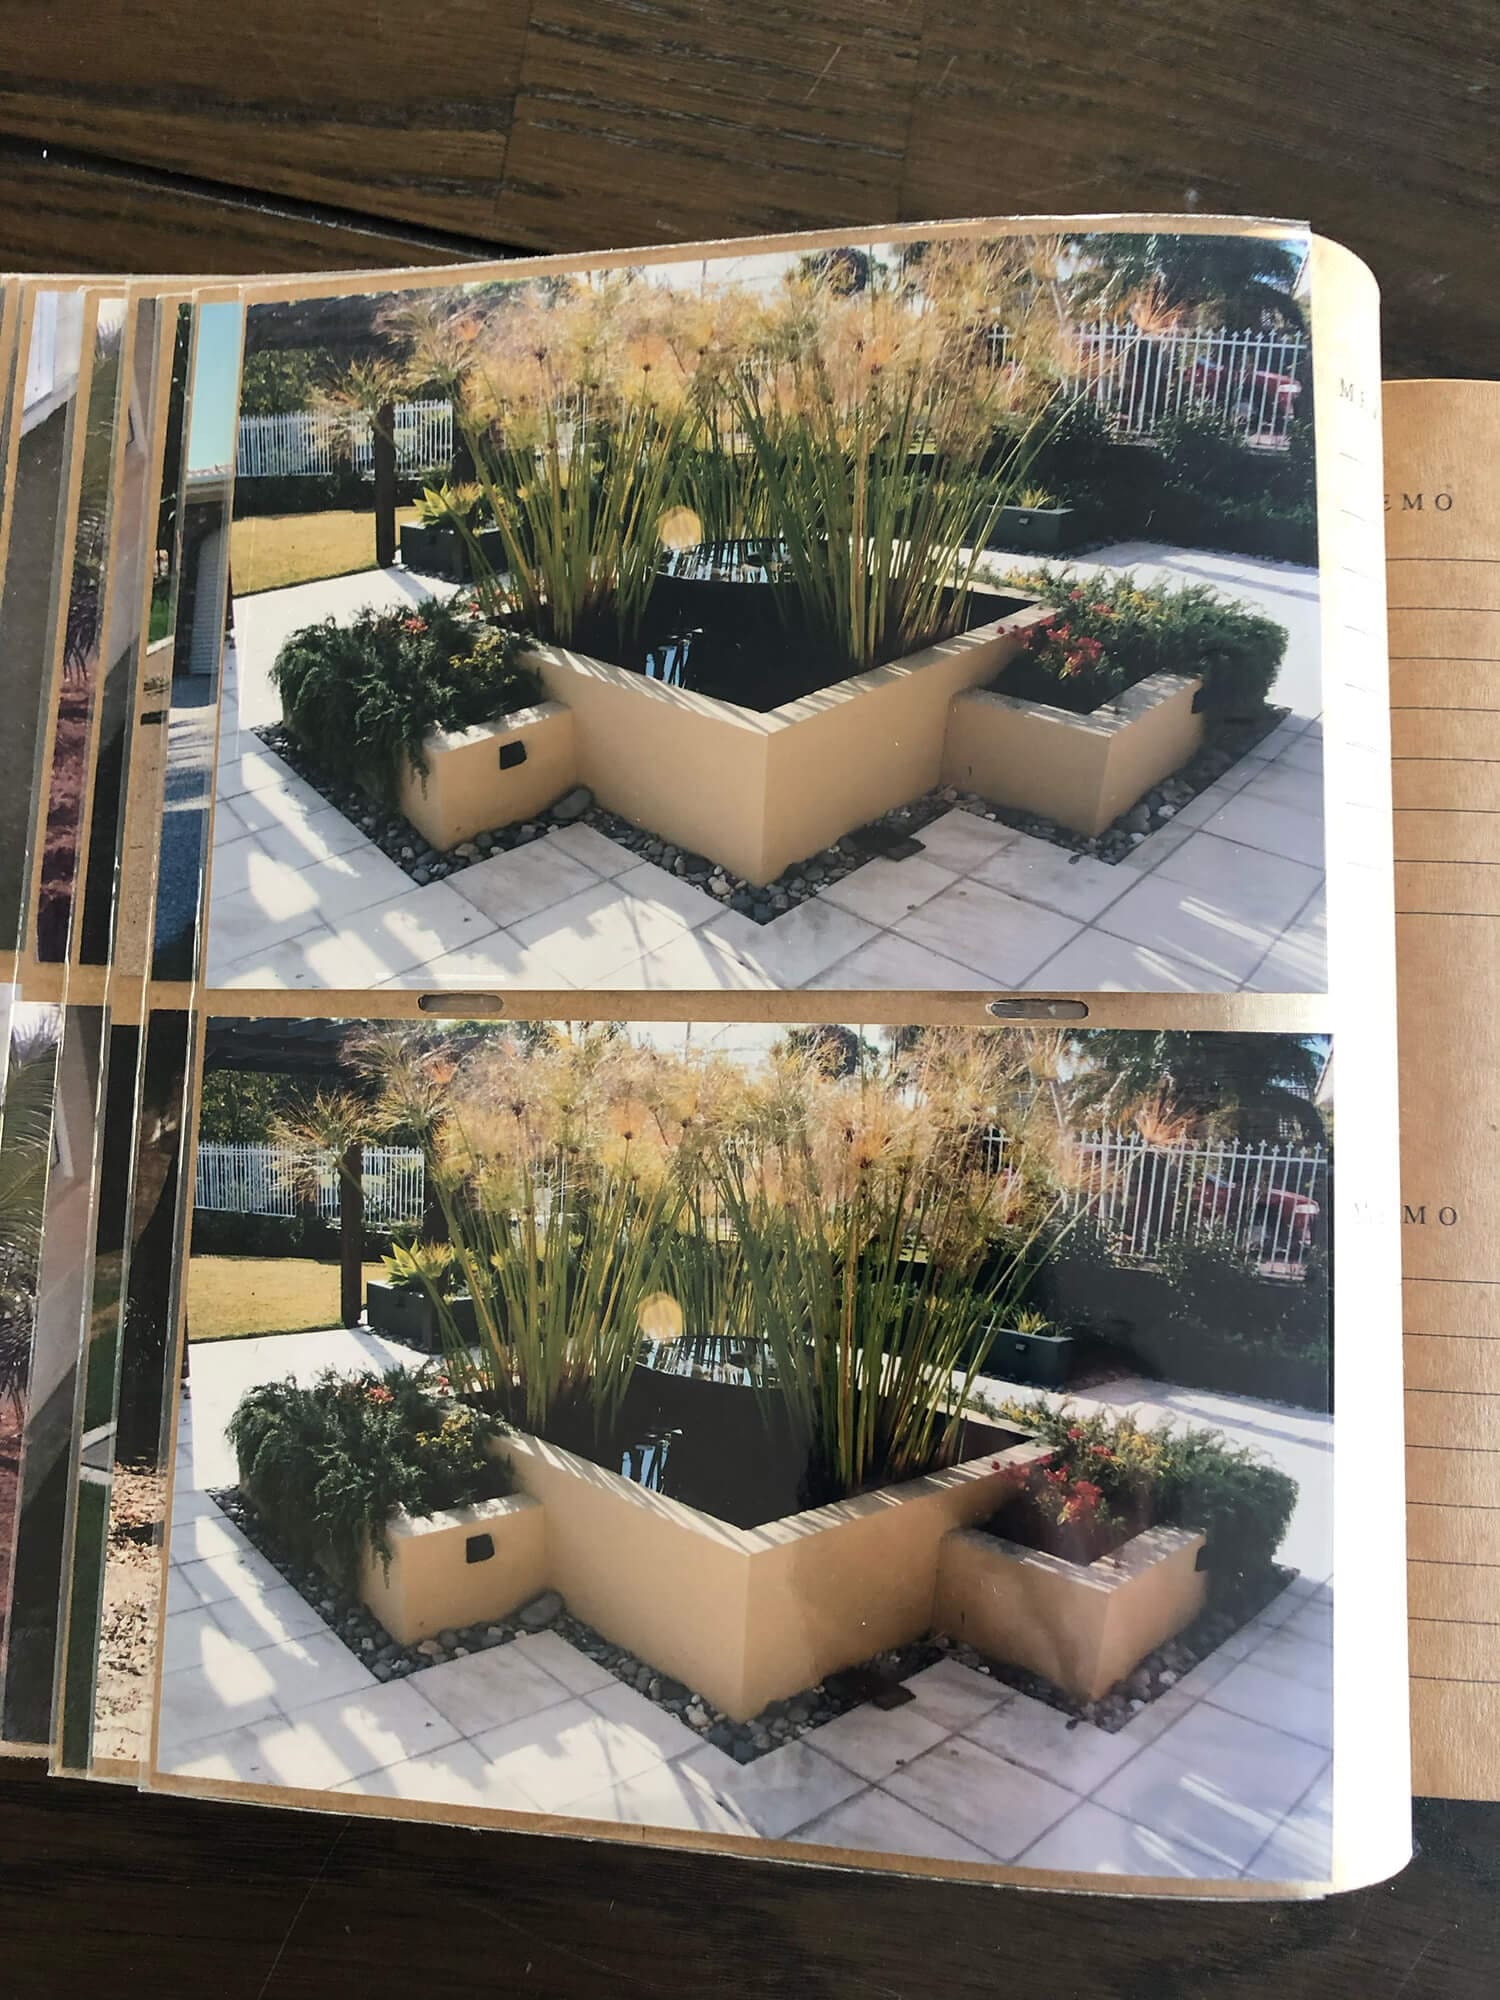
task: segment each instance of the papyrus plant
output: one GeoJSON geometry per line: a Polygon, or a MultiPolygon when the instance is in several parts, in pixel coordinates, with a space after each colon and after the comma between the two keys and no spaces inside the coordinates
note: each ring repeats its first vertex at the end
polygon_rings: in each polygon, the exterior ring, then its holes
{"type": "Polygon", "coordinates": [[[639,1088],[651,1058],[611,1025],[555,1024],[546,1035],[490,1042],[471,1051],[450,1088],[450,1112],[432,1143],[432,1172],[447,1233],[473,1301],[479,1342],[475,1352],[437,1299],[449,1366],[464,1384],[493,1393],[507,1418],[544,1437],[609,1442],[641,1343],[640,1308],[661,1286],[679,1198],[658,1140],[648,1133],[639,1088]]]}
{"type": "Polygon", "coordinates": [[[958,1444],[962,1412],[987,1346],[986,1329],[1013,1310],[1065,1228],[1056,1192],[1024,1176],[989,1171],[980,1141],[993,1115],[996,1067],[975,1037],[970,1061],[905,1062],[874,1075],[832,1080],[806,1061],[782,1065],[782,1088],[769,1094],[763,1127],[711,1152],[705,1160],[717,1203],[740,1248],[752,1312],[767,1342],[778,1391],[807,1444],[809,1498],[826,1499],[917,1476],[950,1460],[958,1444]]]}
{"type": "Polygon", "coordinates": [[[431,372],[433,354],[463,334],[463,366],[451,360],[445,376],[477,483],[503,540],[504,567],[497,573],[478,544],[470,522],[453,518],[466,537],[478,586],[495,611],[508,607],[539,637],[560,644],[614,653],[634,645],[664,546],[662,528],[683,480],[691,413],[680,391],[679,370],[656,325],[664,305],[647,288],[622,279],[594,284],[565,280],[509,289],[485,309],[463,308],[453,316],[446,341],[430,333],[415,346],[413,366],[431,372]]]}
{"type": "Polygon", "coordinates": [[[1010,298],[1012,319],[1021,320],[1019,294],[1002,257],[975,252],[962,266],[936,257],[919,293],[878,289],[856,296],[833,296],[814,286],[813,305],[794,322],[787,337],[729,377],[736,430],[752,449],[785,569],[779,597],[791,626],[848,670],[863,670],[941,640],[962,628],[979,565],[1001,508],[1025,486],[1032,458],[1056,414],[1056,375],[1040,367],[987,366],[979,329],[1010,298]]]}
{"type": "Polygon", "coordinates": [[[458,1142],[439,1169],[439,1191],[458,1267],[473,1303],[479,1345],[473,1350],[444,1298],[432,1287],[450,1372],[468,1388],[491,1392],[506,1418],[536,1435],[567,1443],[586,1437],[601,1445],[614,1438],[630,1375],[641,1347],[640,1307],[658,1289],[672,1234],[675,1191],[666,1177],[645,1178],[622,1166],[561,1154],[545,1169],[528,1159],[489,1159],[458,1142]]]}

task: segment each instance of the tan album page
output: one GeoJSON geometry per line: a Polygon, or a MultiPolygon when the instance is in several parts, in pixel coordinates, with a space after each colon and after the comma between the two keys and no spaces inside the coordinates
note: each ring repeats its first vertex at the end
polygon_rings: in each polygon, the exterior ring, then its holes
{"type": "Polygon", "coordinates": [[[1500,927],[1500,383],[1413,381],[1386,384],[1384,413],[1401,1056],[1402,1194],[1413,1789],[1419,1795],[1500,1798],[1500,1029],[1494,1010],[1500,927]]]}

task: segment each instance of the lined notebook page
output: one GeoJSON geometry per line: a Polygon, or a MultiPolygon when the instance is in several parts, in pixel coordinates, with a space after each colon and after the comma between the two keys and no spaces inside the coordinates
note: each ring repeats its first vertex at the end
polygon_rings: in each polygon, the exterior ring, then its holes
{"type": "Polygon", "coordinates": [[[1386,506],[1401,1050],[1402,1196],[1413,1788],[1418,1795],[1500,1798],[1500,436],[1500,384],[1433,381],[1385,385],[1386,506]]]}

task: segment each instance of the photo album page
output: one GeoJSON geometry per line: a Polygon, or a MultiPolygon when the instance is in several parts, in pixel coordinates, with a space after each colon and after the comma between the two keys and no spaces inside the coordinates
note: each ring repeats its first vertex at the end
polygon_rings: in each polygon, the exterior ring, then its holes
{"type": "MultiPolygon", "coordinates": [[[[1295,223],[1110,216],[937,224],[427,270],[193,284],[25,280],[5,295],[1,609],[15,724],[0,744],[8,1028],[0,1125],[0,1736],[67,1772],[205,1796],[947,1877],[1123,1893],[1301,1898],[1389,1876],[1410,1853],[1402,1369],[1391,762],[1377,290],[1359,261],[1295,223]]],[[[1445,775],[1406,762],[1397,732],[1397,820],[1427,909],[1453,911],[1445,775]]],[[[1474,1194],[1422,1179],[1436,1257],[1474,1194]]],[[[1431,1674],[1477,1668],[1434,1624],[1412,1630],[1431,1674]]],[[[1459,1464],[1434,1456],[1426,1503],[1458,1506],[1459,1464]]],[[[1415,532],[1461,533],[1430,501],[1415,532]]]]}

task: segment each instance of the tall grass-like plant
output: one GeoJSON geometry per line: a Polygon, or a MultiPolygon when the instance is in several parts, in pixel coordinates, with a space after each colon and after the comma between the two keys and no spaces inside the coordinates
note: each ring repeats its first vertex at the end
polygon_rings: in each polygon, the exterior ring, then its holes
{"type": "Polygon", "coordinates": [[[952,1241],[938,1251],[924,1249],[926,1234],[949,1235],[960,1195],[930,1186],[917,1189],[906,1176],[890,1198],[855,1194],[822,1211],[792,1215],[762,1187],[725,1187],[725,1200],[742,1234],[748,1277],[774,1360],[775,1378],[808,1437],[819,1497],[841,1497],[881,1484],[913,1478],[950,1461],[958,1444],[964,1401],[982,1362],[984,1329],[1029,1285],[1042,1248],[1039,1230],[981,1282],[982,1240],[960,1255],[952,1241]]]}
{"type": "Polygon", "coordinates": [[[540,405],[535,433],[508,444],[474,428],[467,432],[479,484],[503,538],[506,580],[497,579],[467,522],[461,522],[482,596],[512,601],[527,626],[561,646],[628,650],[639,632],[661,557],[663,521],[674,504],[682,477],[683,414],[680,408],[663,411],[642,394],[621,399],[607,416],[566,418],[555,401],[540,405]]]}
{"type": "Polygon", "coordinates": [[[910,365],[885,378],[872,365],[863,383],[840,392],[822,356],[814,351],[792,364],[789,386],[746,379],[740,388],[739,423],[754,448],[786,574],[780,597],[790,623],[849,670],[864,670],[941,640],[962,629],[986,542],[1002,508],[1025,483],[1033,434],[1031,425],[997,457],[986,455],[992,434],[959,406],[967,393],[910,365]]]}
{"type": "Polygon", "coordinates": [[[763,1327],[740,1238],[720,1225],[718,1214],[705,1201],[702,1188],[692,1187],[685,1194],[682,1212],[665,1261],[661,1285],[680,1309],[683,1329],[677,1349],[690,1362],[714,1365],[722,1363],[730,1351],[745,1353],[757,1370],[764,1368],[763,1327]]]}
{"type": "Polygon", "coordinates": [[[649,1180],[593,1162],[559,1159],[551,1173],[540,1174],[528,1160],[504,1166],[471,1154],[458,1173],[446,1166],[439,1184],[455,1255],[473,1304],[480,1339],[476,1357],[439,1291],[428,1288],[439,1314],[450,1371],[468,1384],[492,1392],[508,1418],[535,1434],[568,1443],[586,1434],[602,1444],[614,1436],[629,1379],[641,1347],[640,1308],[658,1288],[671,1239],[675,1194],[664,1176],[649,1180]]]}
{"type": "Polygon", "coordinates": [[[1031,460],[1060,409],[1055,318],[1040,310],[1034,276],[998,246],[948,247],[922,260],[920,275],[847,296],[822,275],[792,287],[775,335],[724,380],[736,431],[754,453],[787,574],[781,597],[788,623],[848,670],[863,670],[962,630],[983,547],[1003,507],[1027,482],[1031,460]],[[990,353],[987,331],[998,317],[1007,323],[1013,360],[997,366],[990,353]]]}
{"type": "Polygon", "coordinates": [[[807,1441],[812,1491],[822,1498],[925,1472],[952,1455],[958,1445],[961,1410],[994,1318],[1008,1318],[1067,1231],[1057,1175],[1048,1158],[1047,1040],[924,1028],[898,1035],[884,1057],[867,1056],[850,1073],[832,1074],[817,1045],[788,1038],[774,1059],[760,1120],[706,1160],[720,1207],[739,1238],[777,1378],[807,1441]],[[988,1139],[1001,1115],[1016,1142],[999,1171],[988,1139]]]}

